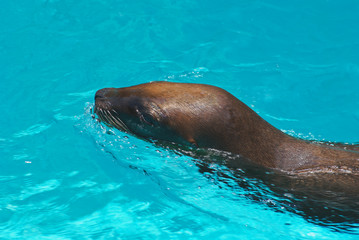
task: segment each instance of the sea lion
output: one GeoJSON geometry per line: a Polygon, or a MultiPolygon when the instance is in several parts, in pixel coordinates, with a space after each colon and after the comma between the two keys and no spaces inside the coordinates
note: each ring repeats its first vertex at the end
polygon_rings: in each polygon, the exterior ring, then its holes
{"type": "Polygon", "coordinates": [[[300,215],[312,223],[325,224],[338,230],[350,231],[353,225],[357,227],[359,216],[359,145],[350,145],[305,141],[285,134],[268,123],[238,99],[223,89],[214,86],[199,84],[161,82],[154,82],[135,86],[122,88],[107,88],[96,91],[94,112],[98,115],[99,120],[110,126],[149,140],[160,140],[159,144],[166,146],[173,146],[176,153],[184,154],[192,157],[200,172],[205,173],[205,176],[234,189],[241,188],[240,195],[267,204],[279,211],[287,210],[300,215]],[[216,164],[225,165],[228,170],[217,171],[211,167],[216,164]],[[268,197],[273,194],[274,198],[268,201],[268,197]]]}
{"type": "Polygon", "coordinates": [[[359,151],[347,150],[342,146],[333,146],[306,141],[290,136],[277,129],[267,122],[242,102],[225,90],[214,86],[202,84],[163,82],[152,82],[124,88],[105,88],[97,91],[95,97],[95,112],[100,120],[111,126],[146,139],[154,139],[192,146],[198,148],[211,148],[238,154],[258,165],[265,167],[298,174],[307,172],[336,173],[344,173],[359,174],[359,151]]]}

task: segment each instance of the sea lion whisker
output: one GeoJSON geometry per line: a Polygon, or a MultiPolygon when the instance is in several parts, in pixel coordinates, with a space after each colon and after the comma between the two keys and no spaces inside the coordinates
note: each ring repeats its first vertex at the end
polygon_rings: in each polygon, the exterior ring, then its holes
{"type": "Polygon", "coordinates": [[[101,120],[106,123],[107,122],[110,124],[112,124],[112,122],[109,118],[109,116],[108,116],[106,111],[104,109],[100,109],[101,113],[100,116],[99,114],[101,120]]]}
{"type": "Polygon", "coordinates": [[[102,121],[104,120],[103,117],[104,119],[103,112],[102,108],[96,107],[95,108],[95,114],[99,117],[100,121],[102,121]]]}
{"type": "Polygon", "coordinates": [[[108,110],[101,108],[97,107],[96,110],[96,114],[99,116],[100,120],[104,122],[104,123],[108,122],[110,124],[106,124],[110,126],[112,126],[111,125],[118,128],[122,129],[129,132],[129,130],[127,126],[119,119],[114,117],[112,113],[108,110]]]}
{"type": "Polygon", "coordinates": [[[118,126],[125,131],[130,132],[128,128],[122,120],[118,117],[114,117],[113,114],[111,114],[108,110],[108,115],[109,115],[113,123],[116,123],[113,125],[117,125],[118,126]]]}
{"type": "Polygon", "coordinates": [[[110,124],[116,127],[116,123],[114,122],[112,117],[111,116],[111,115],[108,110],[105,110],[104,113],[108,122],[110,122],[110,124]]]}
{"type": "Polygon", "coordinates": [[[120,116],[119,115],[119,114],[116,110],[112,109],[109,110],[111,111],[115,114],[111,114],[115,119],[116,120],[120,122],[126,129],[128,129],[126,125],[119,117],[115,118],[114,115],[120,116]]]}
{"type": "Polygon", "coordinates": [[[111,114],[109,110],[106,110],[106,115],[109,122],[116,127],[121,129],[125,130],[125,127],[122,125],[124,124],[122,124],[115,120],[117,119],[111,114]]]}
{"type": "Polygon", "coordinates": [[[105,123],[107,120],[107,116],[105,114],[103,109],[102,108],[100,109],[101,115],[100,113],[100,117],[105,123]]]}

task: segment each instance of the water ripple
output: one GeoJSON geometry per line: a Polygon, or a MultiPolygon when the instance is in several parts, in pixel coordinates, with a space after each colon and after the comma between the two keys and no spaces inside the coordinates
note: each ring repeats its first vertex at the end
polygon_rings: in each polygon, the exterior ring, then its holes
{"type": "Polygon", "coordinates": [[[13,135],[15,138],[19,138],[22,137],[35,135],[47,130],[48,129],[50,128],[52,124],[36,124],[24,130],[18,132],[13,135]]]}

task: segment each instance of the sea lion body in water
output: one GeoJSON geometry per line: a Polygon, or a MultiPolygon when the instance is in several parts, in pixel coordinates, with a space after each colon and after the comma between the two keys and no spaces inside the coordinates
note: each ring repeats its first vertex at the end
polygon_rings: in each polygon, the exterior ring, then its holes
{"type": "Polygon", "coordinates": [[[238,99],[228,92],[215,86],[200,84],[163,82],[153,82],[124,88],[107,88],[97,91],[95,98],[95,112],[101,120],[109,125],[147,139],[155,139],[203,148],[212,148],[238,154],[258,165],[287,172],[296,173],[311,172],[359,174],[359,152],[346,150],[341,146],[336,147],[306,141],[289,136],[272,126],[238,99]]]}
{"type": "Polygon", "coordinates": [[[95,97],[95,112],[101,121],[111,126],[146,139],[162,140],[182,144],[176,150],[193,158],[201,173],[207,172],[206,176],[218,180],[224,184],[229,184],[233,182],[244,189],[248,198],[266,203],[269,194],[273,193],[277,197],[272,206],[279,211],[283,211],[282,206],[287,210],[305,217],[308,221],[320,224],[327,223],[338,230],[351,229],[352,224],[357,227],[359,216],[359,145],[330,144],[319,143],[298,139],[285,134],[268,123],[247,106],[225,90],[210,85],[161,82],[154,82],[125,88],[108,88],[99,90],[95,97]],[[229,171],[216,171],[211,168],[212,162],[225,165],[229,171]],[[259,180],[260,184],[251,186],[251,179],[259,180]],[[191,146],[190,151],[184,145],[191,146]],[[268,187],[273,192],[267,192],[268,187]],[[218,151],[212,149],[224,150],[218,151]]]}

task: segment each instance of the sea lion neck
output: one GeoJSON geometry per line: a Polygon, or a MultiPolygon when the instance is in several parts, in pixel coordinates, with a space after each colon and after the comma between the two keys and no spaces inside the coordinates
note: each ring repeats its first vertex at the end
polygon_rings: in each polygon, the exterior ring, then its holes
{"type": "MultiPolygon", "coordinates": [[[[242,132],[238,135],[237,142],[238,144],[236,149],[231,151],[240,154],[257,164],[267,167],[293,172],[294,171],[301,171],[305,172],[309,169],[320,169],[321,171],[336,172],[342,171],[355,172],[359,172],[359,152],[355,151],[348,151],[335,145],[331,146],[324,144],[319,144],[315,142],[296,138],[288,135],[279,130],[267,122],[250,109],[247,112],[248,116],[246,128],[242,129],[238,127],[242,132]]],[[[244,126],[243,122],[239,125],[244,126]]]]}
{"type": "Polygon", "coordinates": [[[236,106],[233,108],[240,112],[234,114],[238,117],[234,122],[234,130],[236,130],[233,137],[230,151],[241,155],[257,164],[271,168],[275,168],[281,164],[280,154],[281,156],[288,155],[281,152],[283,143],[290,141],[297,141],[292,137],[287,135],[273,126],[262,118],[256,113],[239,100],[237,100],[236,106]]]}

